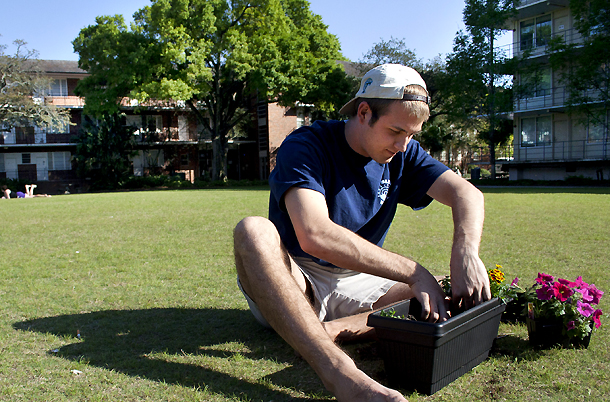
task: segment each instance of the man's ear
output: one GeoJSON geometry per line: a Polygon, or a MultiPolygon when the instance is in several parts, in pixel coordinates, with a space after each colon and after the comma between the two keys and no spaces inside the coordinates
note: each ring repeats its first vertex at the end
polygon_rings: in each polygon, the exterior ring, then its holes
{"type": "Polygon", "coordinates": [[[356,116],[359,122],[359,123],[363,124],[368,123],[368,121],[372,115],[372,111],[370,107],[366,101],[362,101],[359,105],[358,107],[356,116]]]}

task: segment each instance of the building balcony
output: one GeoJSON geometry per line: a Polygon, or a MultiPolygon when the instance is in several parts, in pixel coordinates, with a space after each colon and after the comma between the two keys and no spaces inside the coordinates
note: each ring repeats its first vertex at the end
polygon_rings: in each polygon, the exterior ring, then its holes
{"type": "Polygon", "coordinates": [[[595,161],[606,160],[610,160],[610,142],[602,140],[598,141],[576,140],[574,141],[559,141],[535,146],[529,143],[517,144],[513,148],[511,163],[528,163],[551,162],[595,161]]]}
{"type": "Polygon", "coordinates": [[[521,0],[516,7],[517,13],[516,19],[521,19],[528,18],[545,13],[547,13],[559,9],[569,7],[569,0],[521,0]]]}
{"type": "MultiPolygon", "coordinates": [[[[514,113],[535,111],[562,108],[566,106],[566,103],[569,96],[569,93],[566,87],[553,87],[549,89],[538,90],[534,95],[515,99],[514,104],[514,113]]],[[[602,101],[602,92],[599,90],[587,90],[581,95],[584,97],[591,103],[600,102],[602,101]]]]}
{"type": "Polygon", "coordinates": [[[527,56],[529,58],[534,58],[548,55],[548,43],[553,39],[560,38],[562,43],[569,45],[574,44],[576,45],[584,43],[584,36],[576,29],[566,29],[554,33],[547,37],[534,39],[530,38],[526,39],[506,45],[498,47],[497,52],[506,56],[519,57],[527,56]]]}
{"type": "Polygon", "coordinates": [[[83,108],[85,104],[85,99],[80,97],[74,96],[51,96],[46,99],[55,106],[59,107],[68,108],[83,108]]]}

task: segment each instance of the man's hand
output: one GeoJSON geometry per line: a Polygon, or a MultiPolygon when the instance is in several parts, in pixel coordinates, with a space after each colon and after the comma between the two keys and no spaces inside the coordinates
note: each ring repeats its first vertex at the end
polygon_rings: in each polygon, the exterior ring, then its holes
{"type": "Polygon", "coordinates": [[[421,265],[417,264],[416,272],[413,278],[413,282],[409,284],[416,297],[422,306],[422,315],[421,319],[431,322],[441,322],[446,321],[449,317],[445,303],[445,294],[435,277],[421,265]]]}
{"type": "Polygon", "coordinates": [[[468,182],[450,171],[446,171],[438,178],[429,189],[428,194],[438,201],[452,208],[454,227],[453,243],[450,266],[453,304],[468,309],[491,298],[488,275],[484,265],[478,255],[478,250],[483,227],[484,215],[484,198],[482,193],[468,182]]]}
{"type": "Polygon", "coordinates": [[[452,298],[454,306],[459,306],[460,304],[467,309],[491,299],[490,286],[489,279],[486,268],[476,252],[470,253],[456,247],[453,248],[450,265],[451,275],[452,298]]]}

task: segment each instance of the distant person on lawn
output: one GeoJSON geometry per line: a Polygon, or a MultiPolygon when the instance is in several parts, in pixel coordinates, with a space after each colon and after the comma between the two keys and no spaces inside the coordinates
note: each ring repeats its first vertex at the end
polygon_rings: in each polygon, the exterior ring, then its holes
{"type": "Polygon", "coordinates": [[[2,199],[10,199],[11,190],[9,189],[8,189],[7,185],[3,185],[2,188],[2,199]]]}
{"type": "MultiPolygon", "coordinates": [[[[399,203],[415,209],[424,208],[434,199],[452,208],[454,229],[450,268],[454,302],[469,308],[491,298],[486,269],[478,254],[484,218],[484,199],[480,191],[427,154],[412,137],[420,131],[429,114],[429,98],[425,82],[415,70],[401,65],[387,64],[371,69],[363,78],[357,95],[340,110],[350,118],[346,121],[315,122],[311,127],[303,127],[288,136],[279,149],[276,166],[269,179],[271,189],[269,218],[249,217],[241,221],[234,230],[235,254],[238,281],[253,314],[261,324],[272,327],[312,366],[326,387],[340,401],[406,401],[400,393],[383,386],[358,369],[350,357],[336,345],[335,341],[365,339],[374,336],[374,329],[366,325],[367,316],[372,311],[397,301],[415,297],[422,303],[424,319],[434,322],[448,319],[445,296],[436,278],[421,265],[410,259],[383,249],[382,245],[399,203]]],[[[411,238],[412,243],[427,241],[414,232],[411,238]]]]}
{"type": "Polygon", "coordinates": [[[20,191],[16,192],[17,196],[17,198],[25,198],[44,197],[51,197],[50,195],[46,194],[34,194],[34,189],[38,186],[34,184],[30,184],[32,185],[25,185],[26,192],[25,193],[21,192],[20,191]]]}

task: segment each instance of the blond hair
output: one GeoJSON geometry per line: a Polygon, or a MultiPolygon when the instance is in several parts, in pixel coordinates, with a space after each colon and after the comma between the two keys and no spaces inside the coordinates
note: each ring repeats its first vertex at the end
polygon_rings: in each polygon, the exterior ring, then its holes
{"type": "MultiPolygon", "coordinates": [[[[430,115],[429,107],[427,103],[419,100],[402,100],[373,98],[359,98],[357,103],[355,105],[353,118],[356,114],[359,106],[362,102],[366,102],[371,110],[372,114],[372,117],[369,123],[370,126],[374,125],[380,117],[388,113],[388,110],[391,104],[399,101],[407,112],[423,122],[427,121],[430,115]]],[[[428,96],[427,90],[419,85],[407,85],[404,90],[404,94],[428,96]]]]}

